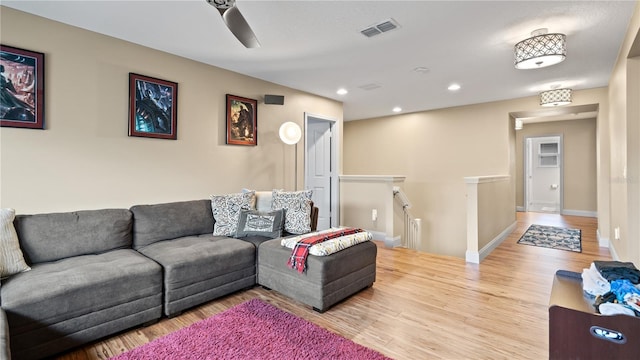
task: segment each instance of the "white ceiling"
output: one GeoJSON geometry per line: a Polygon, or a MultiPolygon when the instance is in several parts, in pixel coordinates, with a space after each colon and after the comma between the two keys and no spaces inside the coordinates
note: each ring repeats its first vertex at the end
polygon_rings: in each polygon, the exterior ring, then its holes
{"type": "Polygon", "coordinates": [[[3,5],[272,82],[344,102],[344,120],[353,120],[391,115],[393,106],[400,106],[404,113],[530,96],[557,84],[577,90],[607,86],[609,78],[636,2],[632,1],[313,1],[260,1],[238,0],[237,6],[256,34],[262,46],[254,49],[244,48],[225,26],[217,10],[204,0],[80,1],[18,1],[2,0],[3,5]],[[543,69],[517,70],[513,64],[513,46],[539,28],[567,34],[567,58],[563,63],[543,69]],[[361,35],[360,30],[389,18],[398,22],[401,28],[370,38],[361,35]],[[446,90],[451,83],[459,83],[463,88],[455,93],[446,90]],[[336,90],[342,86],[350,92],[346,95],[337,95],[336,90]],[[366,91],[359,87],[374,84],[380,87],[366,91]],[[419,67],[427,68],[426,72],[413,71],[419,67]]]}

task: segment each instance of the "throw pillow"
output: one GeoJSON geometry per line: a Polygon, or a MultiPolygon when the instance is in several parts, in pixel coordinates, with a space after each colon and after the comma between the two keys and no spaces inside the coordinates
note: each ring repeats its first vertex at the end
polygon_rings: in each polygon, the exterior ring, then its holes
{"type": "Polygon", "coordinates": [[[241,210],[237,228],[236,237],[242,237],[256,235],[272,238],[276,238],[281,237],[282,233],[284,216],[284,210],[281,209],[265,212],[254,210],[241,210]]]}
{"type": "Polygon", "coordinates": [[[307,190],[292,192],[286,192],[278,190],[273,190],[272,210],[284,209],[285,217],[284,230],[289,233],[294,234],[303,234],[311,231],[311,221],[310,217],[311,213],[311,202],[312,190],[307,190]]]}
{"type": "Polygon", "coordinates": [[[213,235],[216,236],[234,236],[237,230],[238,221],[241,209],[245,209],[250,210],[255,208],[255,192],[251,191],[250,192],[222,195],[212,195],[211,198],[212,211],[215,221],[213,235]]]}
{"type": "Polygon", "coordinates": [[[15,209],[4,208],[6,209],[0,209],[0,278],[4,278],[17,273],[30,270],[24,259],[23,254],[20,248],[19,241],[13,222],[15,218],[15,209]]]}
{"type": "Polygon", "coordinates": [[[252,190],[244,188],[241,192],[248,192],[255,191],[256,201],[255,209],[259,211],[270,211],[272,208],[272,191],[260,191],[252,190]]]}

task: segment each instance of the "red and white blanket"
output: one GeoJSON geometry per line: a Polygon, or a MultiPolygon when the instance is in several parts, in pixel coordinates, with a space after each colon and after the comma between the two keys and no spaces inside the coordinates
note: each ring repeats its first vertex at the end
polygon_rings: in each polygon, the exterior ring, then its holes
{"type": "Polygon", "coordinates": [[[287,263],[288,266],[302,273],[306,270],[306,262],[309,252],[310,247],[316,244],[329,240],[357,233],[363,232],[364,230],[356,228],[343,228],[327,232],[313,233],[301,237],[296,243],[293,249],[292,254],[287,263]]]}

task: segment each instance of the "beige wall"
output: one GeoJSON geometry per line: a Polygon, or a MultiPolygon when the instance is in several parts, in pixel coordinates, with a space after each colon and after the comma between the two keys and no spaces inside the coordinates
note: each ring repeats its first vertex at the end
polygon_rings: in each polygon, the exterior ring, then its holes
{"type": "MultiPolygon", "coordinates": [[[[16,208],[18,213],[61,211],[110,207],[128,207],[135,204],[206,198],[210,195],[238,191],[243,187],[262,189],[293,188],[294,147],[282,145],[277,134],[278,128],[284,121],[293,121],[303,126],[305,112],[336,119],[342,127],[342,104],[337,102],[94,33],[2,7],[0,18],[2,44],[45,53],[46,130],[0,128],[0,206],[16,208]],[[178,141],[128,137],[128,77],[129,71],[178,83],[178,141]],[[225,145],[225,97],[227,93],[258,100],[258,147],[225,145]],[[264,94],[285,95],[285,106],[261,104],[264,94]]],[[[298,184],[302,183],[304,145],[299,147],[298,184]]]]}
{"type": "Polygon", "coordinates": [[[619,259],[640,264],[640,182],[640,112],[639,108],[640,88],[640,5],[637,5],[629,26],[626,37],[620,52],[609,83],[610,120],[608,129],[610,137],[610,176],[608,180],[610,185],[609,199],[610,203],[610,227],[608,232],[599,234],[609,239],[612,252],[619,259]],[[620,228],[620,239],[615,239],[614,232],[615,228],[620,228]]]}
{"type": "MultiPolygon", "coordinates": [[[[464,257],[466,246],[466,206],[464,177],[473,176],[508,175],[515,179],[515,165],[519,160],[516,156],[515,134],[510,112],[540,110],[537,96],[451,108],[344,123],[344,173],[381,175],[394,174],[406,176],[404,188],[413,205],[412,211],[416,217],[422,219],[422,249],[429,252],[464,257]]],[[[573,105],[602,104],[607,101],[605,89],[574,91],[573,105]]],[[[516,201],[514,180],[510,180],[509,207],[514,221],[516,201]]],[[[607,113],[601,115],[606,121],[607,113]]]]}
{"type": "Polygon", "coordinates": [[[402,235],[402,218],[398,219],[398,216],[402,216],[402,206],[398,201],[394,201],[393,187],[403,187],[403,177],[383,176],[340,176],[340,192],[341,196],[340,207],[340,225],[345,226],[362,228],[372,232],[375,240],[383,240],[387,245],[392,246],[395,240],[402,235]],[[375,208],[377,212],[377,219],[373,221],[372,212],[375,208]]]}
{"type": "Polygon", "coordinates": [[[524,138],[531,137],[553,135],[561,135],[563,140],[562,159],[564,168],[563,187],[563,211],[593,213],[597,212],[596,131],[596,119],[582,119],[578,120],[572,120],[525,124],[522,130],[516,132],[516,158],[518,159],[516,169],[516,204],[519,208],[524,206],[524,138]]]}
{"type": "Polygon", "coordinates": [[[510,200],[513,201],[509,191],[511,182],[508,180],[502,180],[483,183],[478,183],[478,249],[481,250],[487,246],[505,230],[515,223],[512,208],[504,206],[496,207],[496,204],[510,204],[510,200]]]}

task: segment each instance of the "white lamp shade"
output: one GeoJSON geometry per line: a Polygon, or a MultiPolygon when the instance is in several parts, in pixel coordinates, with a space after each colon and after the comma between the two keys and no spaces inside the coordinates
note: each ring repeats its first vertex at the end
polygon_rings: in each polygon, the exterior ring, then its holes
{"type": "Polygon", "coordinates": [[[293,122],[285,122],[280,126],[279,131],[279,136],[282,141],[286,144],[292,145],[297,143],[300,141],[302,133],[301,134],[301,129],[299,125],[293,122]]]}

